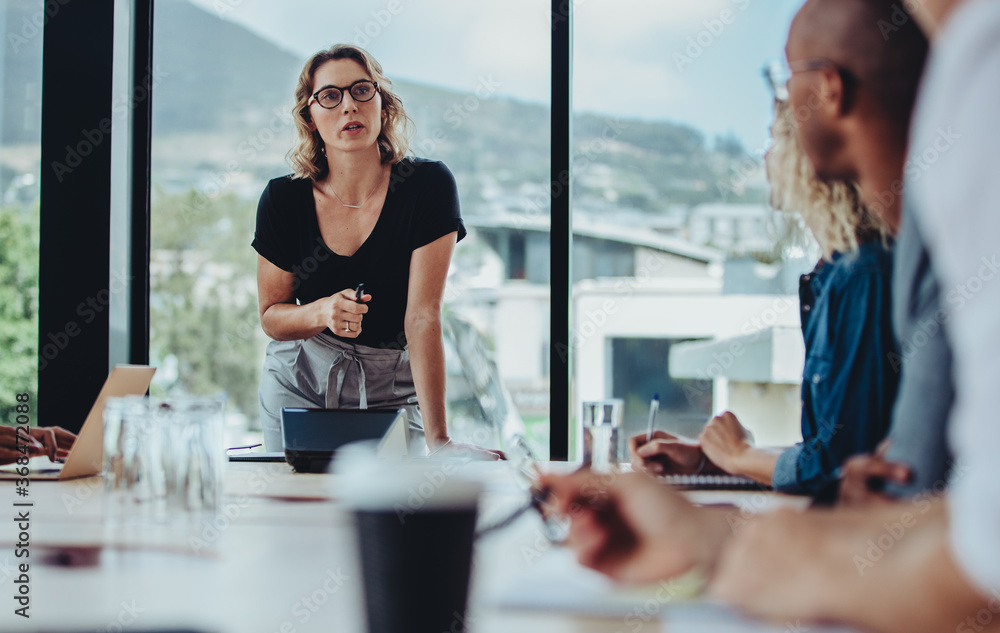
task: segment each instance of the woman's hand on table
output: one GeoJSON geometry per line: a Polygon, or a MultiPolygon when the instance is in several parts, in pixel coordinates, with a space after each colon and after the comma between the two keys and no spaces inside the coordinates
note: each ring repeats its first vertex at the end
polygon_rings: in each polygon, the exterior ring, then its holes
{"type": "Polygon", "coordinates": [[[506,459],[504,452],[498,449],[490,449],[478,446],[473,444],[454,442],[449,439],[445,439],[447,440],[429,443],[429,456],[456,458],[463,458],[478,461],[497,461],[506,459]]]}
{"type": "Polygon", "coordinates": [[[355,290],[348,288],[328,297],[316,301],[315,305],[319,315],[320,324],[339,336],[347,338],[356,338],[361,333],[363,317],[368,311],[367,303],[371,298],[371,294],[363,293],[361,304],[356,301],[355,290]]]}

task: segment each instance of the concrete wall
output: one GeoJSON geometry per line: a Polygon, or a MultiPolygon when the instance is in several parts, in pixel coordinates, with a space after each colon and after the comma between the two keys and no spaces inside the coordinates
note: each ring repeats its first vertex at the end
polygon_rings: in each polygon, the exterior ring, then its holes
{"type": "Polygon", "coordinates": [[[800,417],[801,413],[801,386],[786,384],[765,384],[728,381],[729,408],[754,435],[757,446],[787,446],[801,441],[800,417]]]}
{"type": "MultiPolygon", "coordinates": [[[[607,340],[614,337],[723,339],[748,334],[774,326],[798,327],[799,321],[797,297],[782,295],[713,295],[708,287],[672,287],[651,280],[641,285],[633,279],[578,286],[574,300],[576,322],[573,332],[575,376],[572,411],[578,411],[582,400],[610,397],[611,389],[607,368],[611,365],[607,340]]],[[[706,368],[705,378],[716,376],[714,408],[717,412],[727,408],[736,411],[738,406],[745,406],[761,439],[780,444],[790,443],[798,427],[799,414],[789,402],[788,389],[797,389],[796,385],[767,387],[763,393],[731,388],[723,373],[711,372],[706,368]]]]}

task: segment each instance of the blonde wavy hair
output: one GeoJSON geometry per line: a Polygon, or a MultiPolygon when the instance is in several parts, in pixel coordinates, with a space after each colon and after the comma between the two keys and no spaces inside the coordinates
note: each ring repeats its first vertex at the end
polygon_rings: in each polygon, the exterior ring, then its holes
{"type": "Polygon", "coordinates": [[[799,214],[823,250],[825,258],[829,259],[828,253],[832,251],[846,253],[856,250],[860,242],[879,237],[885,242],[890,234],[888,225],[861,201],[860,190],[856,183],[843,181],[826,183],[818,179],[814,169],[797,140],[795,119],[789,104],[776,100],[774,121],[772,127],[773,144],[766,157],[767,171],[770,184],[770,205],[781,212],[799,214]]]}
{"type": "Polygon", "coordinates": [[[412,121],[406,113],[401,100],[392,90],[392,83],[383,73],[381,65],[365,50],[353,45],[337,44],[310,57],[300,74],[295,93],[296,102],[292,114],[298,136],[298,142],[288,153],[287,158],[295,177],[318,180],[325,176],[328,170],[323,141],[318,132],[309,128],[311,118],[307,104],[312,94],[313,81],[317,69],[325,63],[332,60],[349,59],[357,62],[378,85],[382,100],[382,128],[377,140],[382,164],[396,164],[404,158],[408,150],[412,121]]]}

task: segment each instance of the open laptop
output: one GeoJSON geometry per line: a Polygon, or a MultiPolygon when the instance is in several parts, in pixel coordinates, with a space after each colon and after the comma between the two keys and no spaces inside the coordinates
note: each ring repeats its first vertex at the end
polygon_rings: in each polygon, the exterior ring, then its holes
{"type": "MultiPolygon", "coordinates": [[[[144,395],[147,391],[156,370],[152,367],[139,365],[117,365],[112,370],[99,393],[62,467],[57,464],[48,464],[48,457],[33,458],[28,479],[33,480],[64,480],[101,474],[103,467],[103,414],[107,398],[131,395],[144,395]],[[36,470],[36,463],[46,462],[47,467],[36,470]]],[[[13,464],[0,469],[0,479],[9,479],[17,477],[13,464]]]]}
{"type": "Polygon", "coordinates": [[[386,457],[404,457],[408,455],[409,433],[408,416],[405,409],[331,409],[283,408],[281,415],[282,430],[286,461],[298,472],[325,472],[338,449],[351,442],[366,440],[379,440],[378,455],[386,457]]]}

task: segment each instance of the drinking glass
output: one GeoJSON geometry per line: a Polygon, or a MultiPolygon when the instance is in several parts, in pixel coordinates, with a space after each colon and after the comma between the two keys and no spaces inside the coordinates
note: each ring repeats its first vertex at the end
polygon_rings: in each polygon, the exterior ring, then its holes
{"type": "Polygon", "coordinates": [[[217,512],[221,506],[224,461],[223,424],[224,401],[221,397],[203,396],[172,396],[165,398],[129,397],[109,398],[104,413],[104,470],[108,517],[164,521],[170,518],[181,520],[194,514],[217,512]]]}
{"type": "Polygon", "coordinates": [[[159,439],[154,422],[150,415],[150,404],[148,399],[141,396],[108,397],[104,412],[103,470],[105,481],[105,498],[107,502],[107,513],[110,518],[132,518],[162,514],[162,504],[164,493],[163,465],[159,439]]]}
{"type": "Polygon", "coordinates": [[[596,401],[586,401],[582,403],[582,421],[584,446],[583,463],[596,472],[606,472],[616,468],[619,460],[619,432],[623,418],[623,401],[619,399],[607,399],[596,401]]]}
{"type": "Polygon", "coordinates": [[[208,396],[182,396],[168,399],[162,405],[165,410],[164,423],[161,428],[164,439],[164,457],[167,507],[169,512],[175,516],[202,513],[215,514],[221,506],[225,450],[223,441],[224,421],[223,412],[225,404],[223,398],[208,396]]]}

